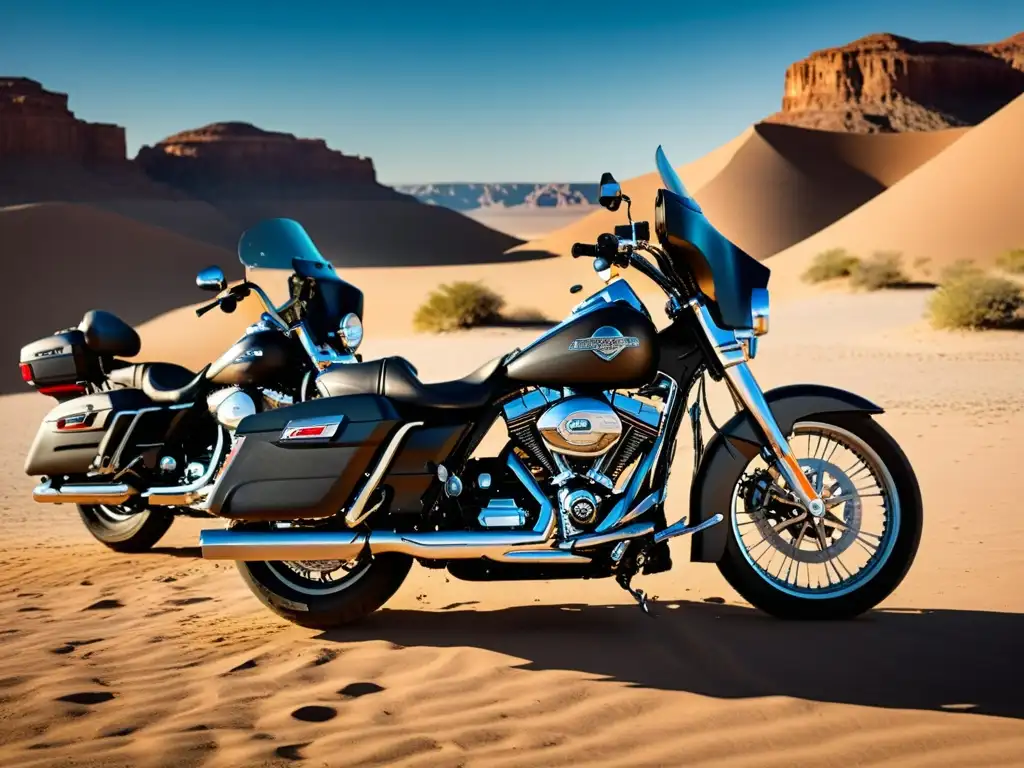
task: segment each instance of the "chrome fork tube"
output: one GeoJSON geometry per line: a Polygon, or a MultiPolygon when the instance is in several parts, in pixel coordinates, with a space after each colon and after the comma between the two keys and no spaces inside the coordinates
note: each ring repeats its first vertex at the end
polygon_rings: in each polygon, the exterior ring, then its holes
{"type": "Polygon", "coordinates": [[[733,392],[750,413],[768,441],[770,450],[778,460],[778,469],[799,500],[814,517],[823,517],[825,508],[814,487],[804,473],[785,436],[782,432],[766,400],[747,363],[742,362],[725,368],[725,376],[733,392]]]}

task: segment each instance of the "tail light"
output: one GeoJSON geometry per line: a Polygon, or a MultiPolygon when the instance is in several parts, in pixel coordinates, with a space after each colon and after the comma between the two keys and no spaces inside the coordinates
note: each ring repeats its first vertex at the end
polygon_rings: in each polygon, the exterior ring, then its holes
{"type": "Polygon", "coordinates": [[[66,395],[72,394],[77,395],[85,394],[87,390],[85,386],[81,384],[62,384],[60,385],[55,385],[40,387],[37,391],[42,394],[51,396],[66,395]]]}
{"type": "Polygon", "coordinates": [[[21,363],[20,366],[21,375],[24,381],[29,384],[33,384],[33,375],[31,365],[27,363],[21,363]]]}

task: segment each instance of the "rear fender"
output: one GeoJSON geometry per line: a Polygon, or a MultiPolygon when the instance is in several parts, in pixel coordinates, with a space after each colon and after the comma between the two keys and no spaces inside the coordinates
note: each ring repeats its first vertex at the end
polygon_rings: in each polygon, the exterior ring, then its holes
{"type": "MultiPolygon", "coordinates": [[[[734,415],[708,444],[691,488],[689,526],[696,525],[721,512],[727,523],[717,525],[694,535],[691,542],[691,561],[716,563],[723,556],[727,538],[733,491],[750,462],[768,443],[747,410],[734,415]]],[[[830,414],[855,412],[875,415],[883,413],[882,408],[860,396],[840,389],[820,385],[801,384],[780,387],[765,392],[765,397],[783,433],[789,435],[796,423],[830,414]]]]}

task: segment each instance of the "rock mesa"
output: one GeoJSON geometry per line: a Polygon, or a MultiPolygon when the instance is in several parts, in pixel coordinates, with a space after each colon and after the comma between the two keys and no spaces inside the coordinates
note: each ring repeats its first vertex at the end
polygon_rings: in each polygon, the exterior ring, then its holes
{"type": "Polygon", "coordinates": [[[113,124],[91,123],[78,119],[68,107],[68,95],[45,90],[39,82],[23,77],[0,77],[0,159],[52,158],[87,164],[100,163],[124,163],[126,159],[125,128],[113,124]]]}
{"type": "Polygon", "coordinates": [[[229,122],[213,124],[173,135],[152,146],[143,146],[134,161],[152,178],[202,196],[245,197],[287,197],[332,196],[340,191],[364,186],[377,187],[372,159],[347,155],[329,148],[324,140],[299,138],[291,134],[267,131],[246,123],[229,122]]]}
{"type": "Polygon", "coordinates": [[[810,128],[863,133],[932,130],[977,124],[1024,92],[1024,32],[999,43],[980,45],[960,45],[943,42],[922,42],[890,34],[871,35],[844,46],[818,51],[790,66],[786,72],[782,110],[766,120],[810,128]]]}

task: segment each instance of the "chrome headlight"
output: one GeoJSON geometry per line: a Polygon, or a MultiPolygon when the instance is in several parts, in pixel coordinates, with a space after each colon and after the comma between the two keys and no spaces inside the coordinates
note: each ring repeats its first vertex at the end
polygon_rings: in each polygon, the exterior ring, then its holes
{"type": "Polygon", "coordinates": [[[753,289],[751,297],[751,308],[754,336],[760,336],[766,334],[769,329],[769,292],[765,289],[753,289]]]}
{"type": "Polygon", "coordinates": [[[355,351],[362,341],[363,335],[363,327],[360,319],[355,313],[348,313],[342,320],[339,326],[339,334],[345,342],[349,350],[355,351]]]}

